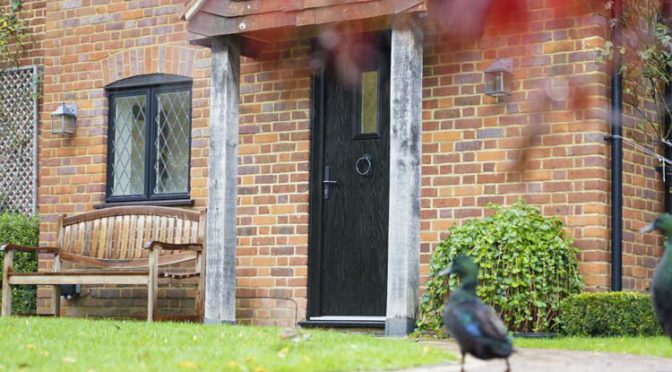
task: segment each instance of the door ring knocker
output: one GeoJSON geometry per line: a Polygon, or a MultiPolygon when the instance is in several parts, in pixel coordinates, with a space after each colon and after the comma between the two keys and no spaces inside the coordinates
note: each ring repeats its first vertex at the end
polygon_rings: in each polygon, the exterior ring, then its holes
{"type": "Polygon", "coordinates": [[[371,159],[371,155],[367,154],[363,154],[356,162],[355,165],[355,169],[357,173],[361,176],[370,176],[372,173],[373,169],[373,165],[371,159]]]}

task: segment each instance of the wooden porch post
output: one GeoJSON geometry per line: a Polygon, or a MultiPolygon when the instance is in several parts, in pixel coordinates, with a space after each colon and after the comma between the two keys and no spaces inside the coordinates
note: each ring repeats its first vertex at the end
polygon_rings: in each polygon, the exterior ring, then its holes
{"type": "Polygon", "coordinates": [[[421,181],[422,95],[423,33],[419,21],[413,15],[404,15],[395,20],[392,32],[390,106],[391,111],[389,223],[387,303],[387,309],[385,330],[387,336],[405,336],[414,329],[419,293],[420,200],[421,181]]]}
{"type": "Polygon", "coordinates": [[[204,323],[234,323],[236,306],[236,218],[238,153],[240,73],[240,42],[236,36],[211,38],[212,61],[211,68],[210,125],[207,230],[204,319],[204,323]]]}

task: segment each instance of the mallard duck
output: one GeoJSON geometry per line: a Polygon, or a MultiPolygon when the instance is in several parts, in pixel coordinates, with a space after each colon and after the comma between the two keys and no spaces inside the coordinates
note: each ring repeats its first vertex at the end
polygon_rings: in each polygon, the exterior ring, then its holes
{"type": "Polygon", "coordinates": [[[441,276],[456,274],[461,280],[461,286],[452,292],[446,304],[443,316],[443,322],[449,333],[458,342],[461,353],[461,371],[464,372],[464,365],[465,355],[468,353],[480,359],[506,358],[506,372],[511,371],[508,358],[514,351],[512,343],[505,326],[492,308],[481,301],[476,294],[477,281],[479,268],[470,256],[458,255],[453,261],[450,267],[437,274],[441,276]]]}
{"type": "Polygon", "coordinates": [[[672,215],[668,214],[662,214],[652,223],[642,228],[641,232],[649,232],[655,229],[661,231],[665,238],[664,250],[662,258],[653,277],[651,289],[653,306],[658,320],[665,334],[672,338],[672,241],[672,215]]]}

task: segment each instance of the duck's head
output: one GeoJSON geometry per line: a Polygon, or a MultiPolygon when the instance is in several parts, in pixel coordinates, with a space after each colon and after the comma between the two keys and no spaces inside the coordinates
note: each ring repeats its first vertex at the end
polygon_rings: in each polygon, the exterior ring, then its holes
{"type": "Polygon", "coordinates": [[[468,256],[460,254],[454,258],[450,266],[437,274],[440,276],[446,276],[451,274],[455,274],[463,281],[471,280],[476,281],[478,276],[478,272],[479,268],[472,258],[468,256]]]}
{"type": "Polygon", "coordinates": [[[661,214],[658,218],[651,223],[640,230],[643,234],[644,233],[650,232],[654,230],[658,230],[666,236],[672,236],[672,215],[665,213],[666,214],[661,214]]]}

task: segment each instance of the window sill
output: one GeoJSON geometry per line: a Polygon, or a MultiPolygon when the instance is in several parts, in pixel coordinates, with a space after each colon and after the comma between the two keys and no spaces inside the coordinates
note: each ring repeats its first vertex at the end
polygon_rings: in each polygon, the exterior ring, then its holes
{"type": "Polygon", "coordinates": [[[178,206],[194,206],[194,199],[179,199],[177,200],[163,200],[147,201],[125,202],[117,202],[105,203],[94,205],[94,209],[102,209],[120,206],[171,206],[169,207],[178,206]]]}

